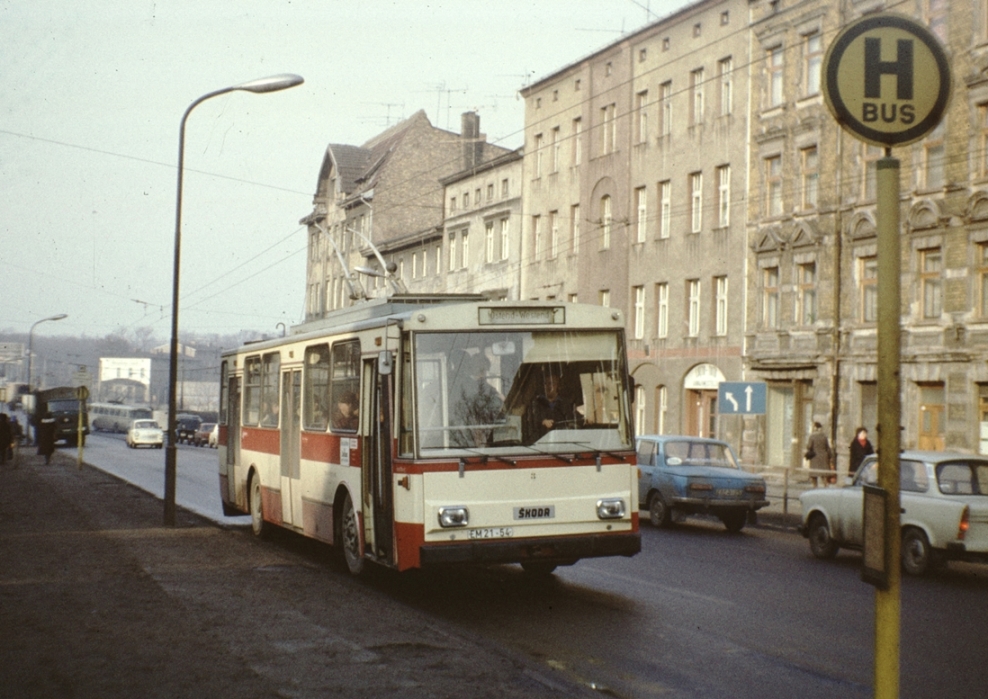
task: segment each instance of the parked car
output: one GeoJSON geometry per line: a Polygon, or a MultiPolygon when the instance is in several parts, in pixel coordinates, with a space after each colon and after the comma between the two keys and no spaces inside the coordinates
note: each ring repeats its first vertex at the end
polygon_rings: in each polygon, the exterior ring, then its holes
{"type": "Polygon", "coordinates": [[[180,414],[176,416],[176,442],[180,443],[184,441],[189,444],[193,444],[196,431],[203,422],[199,416],[190,414],[180,414]]]}
{"type": "Polygon", "coordinates": [[[637,441],[637,458],[640,475],[639,486],[639,506],[647,508],[652,525],[663,527],[686,515],[706,513],[718,516],[729,531],[736,532],[744,528],[750,513],[767,506],[765,481],[761,476],[743,471],[730,445],[720,440],[685,436],[640,436],[637,441]]]}
{"type": "Polygon", "coordinates": [[[135,448],[139,446],[146,446],[160,449],[163,445],[163,431],[155,420],[140,419],[133,421],[127,433],[126,440],[127,446],[131,448],[135,448]]]}
{"type": "MultiPolygon", "coordinates": [[[[988,561],[988,458],[949,452],[904,451],[900,453],[901,547],[902,568],[909,574],[921,575],[952,560],[988,561]]],[[[862,463],[849,487],[810,490],[799,496],[803,514],[801,532],[808,539],[812,555],[822,559],[834,558],[840,548],[861,550],[863,541],[863,485],[878,485],[878,464],[877,455],[869,455],[862,463]]]]}
{"type": "Polygon", "coordinates": [[[192,443],[196,446],[210,446],[209,444],[210,436],[217,424],[215,423],[202,422],[194,433],[192,443]]]}
{"type": "Polygon", "coordinates": [[[218,448],[218,432],[219,428],[218,424],[214,424],[212,429],[209,434],[208,441],[208,446],[212,448],[218,448]]]}

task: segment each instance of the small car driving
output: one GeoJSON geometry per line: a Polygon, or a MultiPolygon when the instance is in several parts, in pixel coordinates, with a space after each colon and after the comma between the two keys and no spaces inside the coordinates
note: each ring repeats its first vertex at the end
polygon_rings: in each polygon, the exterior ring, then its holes
{"type": "MultiPolygon", "coordinates": [[[[907,450],[900,453],[900,496],[901,564],[907,574],[920,575],[943,565],[949,560],[988,561],[988,457],[955,453],[907,450]]],[[[870,455],[862,462],[851,485],[846,487],[809,490],[801,495],[802,519],[801,533],[808,539],[812,554],[817,558],[830,559],[836,556],[840,548],[861,550],[863,543],[863,486],[878,484],[878,455],[870,455]]]]}
{"type": "Polygon", "coordinates": [[[203,422],[194,432],[192,443],[196,446],[212,446],[210,443],[210,437],[217,423],[203,422]]]}
{"type": "Polygon", "coordinates": [[[742,470],[732,449],[727,442],[709,438],[664,435],[639,437],[637,443],[637,459],[639,471],[639,507],[647,508],[651,523],[657,527],[664,527],[676,520],[691,514],[709,514],[717,516],[730,532],[739,532],[745,526],[749,514],[768,505],[765,480],[761,476],[742,470]]]}
{"type": "Polygon", "coordinates": [[[155,420],[142,419],[133,421],[130,428],[127,433],[126,442],[128,447],[135,448],[142,446],[157,448],[162,448],[163,442],[163,431],[155,420]]]}

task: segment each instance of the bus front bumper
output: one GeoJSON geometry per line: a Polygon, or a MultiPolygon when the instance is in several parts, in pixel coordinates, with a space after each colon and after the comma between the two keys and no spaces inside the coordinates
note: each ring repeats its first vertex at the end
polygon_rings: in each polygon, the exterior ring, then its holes
{"type": "Polygon", "coordinates": [[[561,564],[571,564],[582,558],[613,556],[633,556],[641,551],[640,532],[601,534],[560,537],[505,539],[422,545],[420,551],[421,566],[462,563],[492,564],[537,561],[561,564]]]}

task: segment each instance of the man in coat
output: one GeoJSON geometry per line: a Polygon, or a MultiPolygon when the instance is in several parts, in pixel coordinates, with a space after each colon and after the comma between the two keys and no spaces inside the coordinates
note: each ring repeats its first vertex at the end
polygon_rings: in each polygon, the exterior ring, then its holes
{"type": "MultiPolygon", "coordinates": [[[[804,455],[809,462],[810,471],[834,470],[834,464],[833,453],[827,437],[820,422],[814,422],[813,430],[808,439],[806,451],[804,455]]],[[[811,478],[815,488],[818,484],[818,478],[823,477],[816,473],[812,473],[811,478]]],[[[835,482],[835,476],[827,476],[823,482],[835,482]]]]}

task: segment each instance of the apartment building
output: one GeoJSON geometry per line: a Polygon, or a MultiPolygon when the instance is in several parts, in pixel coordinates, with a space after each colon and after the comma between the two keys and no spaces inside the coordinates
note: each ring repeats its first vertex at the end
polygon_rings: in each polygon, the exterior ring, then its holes
{"type": "Polygon", "coordinates": [[[715,402],[719,382],[742,379],[746,250],[745,201],[748,130],[748,3],[740,0],[709,0],[693,4],[523,89],[526,105],[522,278],[524,298],[574,300],[611,306],[626,317],[630,364],[636,384],[635,420],[638,433],[685,433],[708,436],[720,433],[715,402]]]}
{"type": "Polygon", "coordinates": [[[749,261],[745,376],[769,384],[762,462],[797,466],[812,421],[824,423],[836,445],[839,471],[847,467],[847,446],[859,424],[876,433],[878,392],[876,357],[877,288],[875,163],[884,150],[863,143],[840,129],[827,111],[820,93],[820,68],[826,48],[843,25],[869,12],[889,10],[908,15],[929,27],[947,49],[954,77],[952,100],[941,126],[920,142],[892,150],[901,163],[901,207],[902,447],[988,453],[988,76],[988,2],[948,3],[943,0],[751,2],[751,147],[748,206],[749,261]]]}

